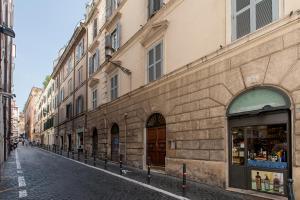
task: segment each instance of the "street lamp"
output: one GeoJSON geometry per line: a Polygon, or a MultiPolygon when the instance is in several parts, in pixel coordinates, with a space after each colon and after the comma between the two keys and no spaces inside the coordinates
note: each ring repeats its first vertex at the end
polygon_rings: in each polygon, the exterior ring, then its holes
{"type": "Polygon", "coordinates": [[[7,26],[3,24],[1,25],[0,26],[0,33],[4,33],[3,34],[13,38],[15,38],[15,32],[12,30],[14,29],[12,29],[7,26]]]}
{"type": "Polygon", "coordinates": [[[1,95],[4,97],[12,99],[17,97],[16,96],[16,95],[11,93],[5,92],[0,92],[0,96],[1,95]]]}
{"type": "Polygon", "coordinates": [[[120,69],[125,73],[128,75],[131,75],[131,71],[128,69],[120,65],[119,63],[111,61],[112,55],[115,51],[111,46],[107,45],[105,48],[105,55],[106,61],[112,64],[120,69]]]}

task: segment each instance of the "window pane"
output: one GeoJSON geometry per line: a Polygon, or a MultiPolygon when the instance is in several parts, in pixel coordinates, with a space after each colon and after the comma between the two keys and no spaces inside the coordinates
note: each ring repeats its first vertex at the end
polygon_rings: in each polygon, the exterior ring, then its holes
{"type": "Polygon", "coordinates": [[[235,99],[230,106],[229,110],[229,114],[235,114],[250,111],[258,110],[262,109],[266,106],[271,106],[272,108],[281,107],[289,107],[289,104],[283,95],[273,90],[262,88],[258,89],[255,89],[240,95],[240,96],[235,99]]]}
{"type": "Polygon", "coordinates": [[[154,66],[150,67],[149,67],[148,71],[149,81],[150,82],[154,80],[155,80],[154,77],[154,66]]]}
{"type": "Polygon", "coordinates": [[[272,0],[264,0],[260,2],[256,5],[256,29],[258,29],[272,22],[272,0]]]}
{"type": "Polygon", "coordinates": [[[244,12],[238,15],[237,14],[236,21],[236,32],[237,38],[239,38],[249,33],[250,33],[250,9],[249,9],[244,12]]]}
{"type": "Polygon", "coordinates": [[[159,44],[155,47],[155,61],[157,61],[161,59],[161,46],[163,45],[159,44]]]}
{"type": "Polygon", "coordinates": [[[119,97],[118,96],[118,88],[116,86],[115,91],[115,98],[119,97]]]}
{"type": "MultiPolygon", "coordinates": [[[[286,124],[276,124],[278,125],[258,126],[246,127],[248,140],[247,146],[248,150],[248,160],[264,161],[277,162],[288,162],[287,151],[288,150],[287,145],[287,129],[286,124]]],[[[247,161],[251,166],[254,162],[247,161]]],[[[282,163],[284,167],[287,165],[282,163]]],[[[275,165],[274,163],[274,167],[276,167],[275,165]]]]}
{"type": "Polygon", "coordinates": [[[154,62],[154,49],[151,49],[148,54],[149,58],[149,66],[153,64],[154,62]]]}
{"type": "Polygon", "coordinates": [[[153,7],[154,5],[154,9],[152,10],[156,11],[160,9],[161,4],[161,0],[153,0],[154,4],[153,7]]]}
{"type": "Polygon", "coordinates": [[[244,165],[245,161],[245,145],[244,130],[241,128],[234,128],[231,130],[232,136],[232,164],[235,165],[244,165]]]}
{"type": "Polygon", "coordinates": [[[155,79],[159,79],[161,77],[162,71],[161,62],[157,62],[159,63],[156,63],[156,75],[155,79]]]}
{"type": "Polygon", "coordinates": [[[236,0],[236,10],[237,12],[249,5],[250,5],[250,0],[236,0]]]}
{"type": "Polygon", "coordinates": [[[118,85],[118,78],[117,74],[114,78],[114,87],[117,87],[118,85]]]}
{"type": "Polygon", "coordinates": [[[115,79],[111,78],[111,90],[114,86],[114,80],[115,79]]]}

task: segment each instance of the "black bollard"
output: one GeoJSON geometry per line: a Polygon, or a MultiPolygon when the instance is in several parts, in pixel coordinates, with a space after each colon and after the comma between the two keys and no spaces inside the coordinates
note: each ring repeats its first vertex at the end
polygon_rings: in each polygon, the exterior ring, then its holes
{"type": "Polygon", "coordinates": [[[182,184],[182,196],[185,197],[186,193],[186,174],[187,176],[186,169],[186,165],[184,162],[183,167],[183,174],[182,179],[183,177],[182,184]]]}
{"type": "Polygon", "coordinates": [[[86,165],[87,163],[87,150],[85,150],[85,158],[84,161],[86,165]]]}
{"type": "Polygon", "coordinates": [[[147,183],[150,184],[151,180],[151,168],[150,164],[148,164],[148,168],[147,179],[147,183]]]}
{"type": "Polygon", "coordinates": [[[74,159],[74,148],[72,151],[72,159],[74,159]]]}
{"type": "Polygon", "coordinates": [[[60,150],[60,155],[62,155],[62,147],[60,150]]]}
{"type": "Polygon", "coordinates": [[[104,169],[107,169],[107,155],[105,156],[104,165],[104,169]]]}
{"type": "Polygon", "coordinates": [[[124,174],[123,173],[123,169],[122,160],[122,155],[120,155],[120,162],[119,160],[120,168],[120,175],[124,174]]]}
{"type": "Polygon", "coordinates": [[[77,160],[80,161],[80,150],[78,148],[78,156],[77,160]]]}
{"type": "Polygon", "coordinates": [[[96,166],[96,156],[94,152],[93,157],[93,162],[94,160],[93,165],[96,166]]]}

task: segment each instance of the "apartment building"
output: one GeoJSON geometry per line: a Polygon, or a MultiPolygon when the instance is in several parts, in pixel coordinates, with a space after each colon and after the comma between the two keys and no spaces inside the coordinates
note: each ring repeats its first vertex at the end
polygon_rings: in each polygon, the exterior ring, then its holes
{"type": "Polygon", "coordinates": [[[87,53],[87,38],[86,29],[82,21],[80,22],[68,44],[63,50],[56,63],[52,75],[55,82],[57,94],[56,96],[57,100],[57,123],[54,123],[56,139],[56,144],[66,150],[83,150],[84,140],[84,134],[86,125],[86,112],[87,102],[86,98],[87,76],[86,70],[88,65],[86,57],[87,53]]]}
{"type": "Polygon", "coordinates": [[[24,114],[23,112],[19,112],[19,116],[18,127],[18,135],[19,137],[23,137],[25,132],[25,127],[24,118],[24,114]]]}
{"type": "Polygon", "coordinates": [[[15,139],[19,137],[19,109],[16,103],[16,100],[12,100],[11,103],[11,113],[12,111],[11,116],[11,138],[15,139]]]}
{"type": "Polygon", "coordinates": [[[296,195],[299,195],[300,184],[299,113],[299,55],[300,31],[299,16],[300,2],[296,0],[266,0],[246,1],[230,0],[223,1],[161,0],[98,0],[88,5],[85,25],[88,33],[88,99],[87,128],[83,133],[85,148],[91,151],[95,150],[101,156],[106,156],[113,161],[117,161],[121,158],[129,165],[145,169],[148,164],[171,175],[180,175],[183,162],[187,164],[188,178],[209,184],[241,191],[245,189],[276,195],[287,195],[287,179],[292,178],[295,182],[296,195]],[[264,180],[263,186],[258,184],[259,180],[264,180]]]}
{"type": "Polygon", "coordinates": [[[40,133],[39,129],[36,129],[37,127],[36,121],[37,117],[37,113],[36,106],[41,95],[43,90],[41,88],[33,87],[31,90],[23,110],[24,115],[25,127],[25,138],[33,142],[33,141],[37,142],[41,142],[40,139],[40,133]]]}
{"type": "Polygon", "coordinates": [[[51,145],[55,144],[54,123],[54,117],[56,113],[57,101],[55,98],[55,81],[51,78],[49,82],[46,87],[47,88],[44,88],[40,96],[35,108],[36,112],[35,126],[35,130],[40,133],[41,139],[41,144],[50,145],[51,145]]]}
{"type": "Polygon", "coordinates": [[[102,158],[106,156],[115,163],[122,159],[127,165],[145,169],[149,163],[156,169],[175,176],[181,176],[183,162],[187,165],[187,173],[189,179],[228,189],[244,192],[248,190],[255,194],[287,196],[287,179],[293,179],[296,195],[300,196],[300,108],[300,53],[300,2],[296,0],[227,0],[223,1],[163,0],[94,0],[87,5],[85,20],[78,25],[66,47],[62,50],[53,70],[52,77],[55,81],[55,97],[57,101],[57,113],[54,117],[54,131],[56,144],[65,149],[86,150],[102,158]]]}
{"type": "MultiPolygon", "coordinates": [[[[9,142],[11,135],[11,109],[12,89],[14,60],[15,54],[15,50],[13,42],[13,39],[10,34],[1,31],[0,36],[0,46],[1,50],[0,55],[1,60],[0,61],[0,179],[2,174],[4,161],[7,159],[9,150],[9,142]]],[[[14,23],[14,4],[13,0],[0,0],[0,24],[2,27],[6,27],[6,30],[12,30],[14,23]]]]}

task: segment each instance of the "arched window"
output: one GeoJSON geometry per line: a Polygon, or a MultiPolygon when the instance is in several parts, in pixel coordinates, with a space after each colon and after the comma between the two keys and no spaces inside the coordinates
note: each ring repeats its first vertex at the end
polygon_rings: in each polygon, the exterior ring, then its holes
{"type": "Polygon", "coordinates": [[[146,128],[150,128],[157,127],[165,126],[166,124],[165,118],[159,113],[155,113],[151,115],[148,120],[146,126],[146,128]]]}
{"type": "Polygon", "coordinates": [[[288,109],[290,106],[290,101],[287,95],[275,88],[264,87],[262,88],[257,88],[247,91],[243,93],[239,96],[231,103],[227,112],[227,115],[230,116],[245,114],[249,113],[250,112],[256,112],[258,113],[262,111],[268,111],[282,109],[288,109]]]}

